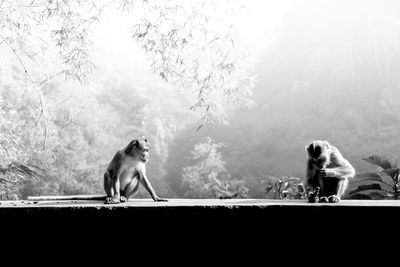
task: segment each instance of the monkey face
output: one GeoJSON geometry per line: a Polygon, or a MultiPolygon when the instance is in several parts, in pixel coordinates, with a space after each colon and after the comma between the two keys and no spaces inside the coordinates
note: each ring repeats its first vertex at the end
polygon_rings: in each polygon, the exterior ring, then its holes
{"type": "Polygon", "coordinates": [[[329,157],[331,149],[330,145],[327,141],[323,141],[317,140],[316,141],[312,141],[306,148],[307,152],[308,152],[309,158],[313,163],[314,165],[321,169],[325,168],[329,163],[329,161],[330,157],[329,157]]]}
{"type": "Polygon", "coordinates": [[[141,150],[140,153],[141,159],[144,163],[148,163],[147,162],[149,159],[149,152],[150,148],[148,149],[144,148],[146,149],[141,150]]]}
{"type": "Polygon", "coordinates": [[[147,139],[148,138],[142,137],[141,138],[133,140],[130,144],[131,148],[129,152],[127,152],[133,156],[137,157],[142,161],[145,163],[149,160],[149,152],[151,148],[151,146],[147,139]]]}

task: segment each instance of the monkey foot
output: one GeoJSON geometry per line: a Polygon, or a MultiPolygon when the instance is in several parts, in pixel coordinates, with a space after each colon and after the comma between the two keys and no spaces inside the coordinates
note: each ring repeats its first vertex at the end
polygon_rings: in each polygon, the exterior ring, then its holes
{"type": "Polygon", "coordinates": [[[319,198],[318,197],[314,195],[310,195],[308,198],[308,202],[311,203],[315,203],[319,201],[319,198]]]}
{"type": "Polygon", "coordinates": [[[166,199],[161,198],[158,197],[153,199],[155,202],[168,202],[168,200],[166,199]]]}
{"type": "Polygon", "coordinates": [[[339,197],[336,195],[332,195],[328,197],[329,202],[332,203],[336,203],[340,201],[340,197],[339,197]]]}
{"type": "Polygon", "coordinates": [[[111,197],[107,197],[104,204],[116,204],[120,203],[120,199],[115,199],[111,197]]]}
{"type": "Polygon", "coordinates": [[[319,200],[320,203],[328,203],[329,201],[328,197],[321,197],[319,200]]]}
{"type": "Polygon", "coordinates": [[[121,203],[126,202],[127,202],[127,198],[125,196],[121,196],[120,198],[120,202],[123,202],[121,203]]]}

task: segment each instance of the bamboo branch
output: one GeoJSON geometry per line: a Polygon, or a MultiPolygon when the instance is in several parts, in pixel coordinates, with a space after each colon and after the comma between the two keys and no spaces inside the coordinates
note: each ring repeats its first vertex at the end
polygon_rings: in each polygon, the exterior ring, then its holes
{"type": "Polygon", "coordinates": [[[4,37],[0,34],[1,39],[2,37],[2,42],[4,42],[12,51],[18,60],[20,64],[24,70],[25,74],[26,75],[33,85],[34,89],[37,93],[39,98],[40,106],[41,107],[39,116],[35,126],[36,127],[40,119],[42,118],[43,122],[44,132],[44,138],[43,149],[46,149],[48,131],[47,127],[47,123],[45,109],[45,104],[42,93],[37,86],[37,85],[28,71],[27,68],[18,54],[15,48],[13,48],[11,44],[7,41],[5,37],[4,37]]]}

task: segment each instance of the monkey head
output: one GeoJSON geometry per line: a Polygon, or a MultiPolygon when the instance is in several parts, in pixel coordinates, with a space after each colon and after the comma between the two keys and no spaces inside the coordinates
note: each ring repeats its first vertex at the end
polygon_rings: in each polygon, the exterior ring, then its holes
{"type": "Polygon", "coordinates": [[[306,145],[306,150],[308,154],[309,158],[309,160],[311,160],[314,165],[320,169],[322,169],[329,165],[330,161],[331,146],[328,141],[316,140],[315,140],[306,145]]]}
{"type": "Polygon", "coordinates": [[[149,152],[151,148],[151,146],[146,137],[143,136],[138,139],[135,139],[130,142],[127,147],[125,151],[128,154],[134,157],[138,158],[145,163],[149,160],[149,152]]]}

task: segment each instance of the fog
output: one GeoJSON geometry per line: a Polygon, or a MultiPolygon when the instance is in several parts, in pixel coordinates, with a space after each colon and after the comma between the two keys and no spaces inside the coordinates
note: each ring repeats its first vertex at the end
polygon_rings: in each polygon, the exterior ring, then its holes
{"type": "MultiPolygon", "coordinates": [[[[274,21],[268,21],[268,15],[264,15],[264,10],[268,13],[276,8],[276,1],[268,1],[257,9],[257,19],[261,25],[264,18],[270,23],[274,23],[274,28],[265,27],[262,32],[249,30],[252,34],[249,38],[255,43],[259,56],[254,71],[258,78],[253,97],[258,106],[250,110],[243,109],[235,110],[230,113],[230,125],[226,127],[213,127],[193,135],[190,130],[183,133],[174,144],[172,151],[176,150],[183,160],[188,154],[180,144],[181,140],[194,144],[207,135],[227,145],[222,151],[228,167],[234,177],[243,177],[247,180],[259,180],[268,175],[305,177],[306,158],[305,143],[315,139],[327,140],[332,144],[337,146],[344,156],[352,162],[358,173],[375,168],[361,159],[372,154],[387,155],[398,159],[399,143],[398,139],[399,127],[398,99],[399,95],[399,4],[393,1],[279,1],[279,11],[274,13],[274,21]]],[[[167,178],[173,181],[179,176],[179,166],[172,164],[168,171],[167,178]]],[[[254,195],[261,197],[262,193],[257,183],[251,189],[254,195]]]]}
{"type": "MultiPolygon", "coordinates": [[[[29,115],[18,113],[24,101],[39,105],[34,95],[20,101],[8,90],[13,87],[16,95],[23,96],[25,79],[24,70],[13,52],[3,43],[0,47],[2,62],[0,70],[3,112],[6,106],[21,115],[10,115],[2,124],[3,129],[10,127],[20,133],[25,148],[6,153],[9,159],[29,162],[48,167],[44,180],[37,183],[26,182],[11,193],[21,198],[31,194],[62,194],[101,193],[103,172],[116,151],[123,148],[133,138],[142,135],[148,136],[153,147],[147,172],[156,190],[166,197],[196,197],[192,184],[186,188],[183,181],[197,178],[189,167],[197,166],[195,144],[206,144],[208,140],[220,145],[216,149],[214,173],[221,180],[238,179],[249,189],[245,197],[262,198],[266,196],[261,182],[269,176],[293,176],[305,180],[306,157],[305,144],[311,140],[326,140],[337,147],[353,165],[358,173],[375,168],[360,158],[375,154],[400,158],[400,116],[400,4],[396,1],[365,1],[325,0],[303,1],[297,0],[255,1],[227,1],[237,6],[235,16],[227,16],[225,10],[212,9],[211,18],[217,13],[222,14],[214,21],[221,21],[217,28],[225,24],[235,26],[237,40],[233,48],[246,53],[245,59],[250,75],[255,77],[255,84],[249,97],[256,104],[251,108],[223,104],[229,124],[214,123],[197,130],[202,113],[189,109],[198,95],[176,84],[167,82],[154,73],[151,57],[133,37],[133,25],[140,23],[140,15],[115,8],[104,11],[89,32],[92,44],[90,54],[97,67],[86,84],[62,78],[52,81],[42,90],[48,102],[47,131],[47,151],[31,154],[26,147],[40,147],[41,140],[32,141],[35,136],[42,136],[41,123],[31,123],[43,120],[37,107],[29,115]],[[32,128],[30,140],[20,131],[32,128]]],[[[50,62],[45,64],[38,58],[22,57],[28,62],[23,65],[39,80],[41,72],[48,76],[61,63],[53,63],[55,55],[40,54],[50,62]],[[39,61],[46,66],[37,68],[39,61]]],[[[141,189],[137,197],[148,197],[147,193],[141,189]]],[[[3,194],[2,198],[8,198],[11,194],[3,194]]],[[[1,138],[11,138],[6,133],[1,138]]],[[[3,159],[2,165],[11,161],[3,159]]]]}

